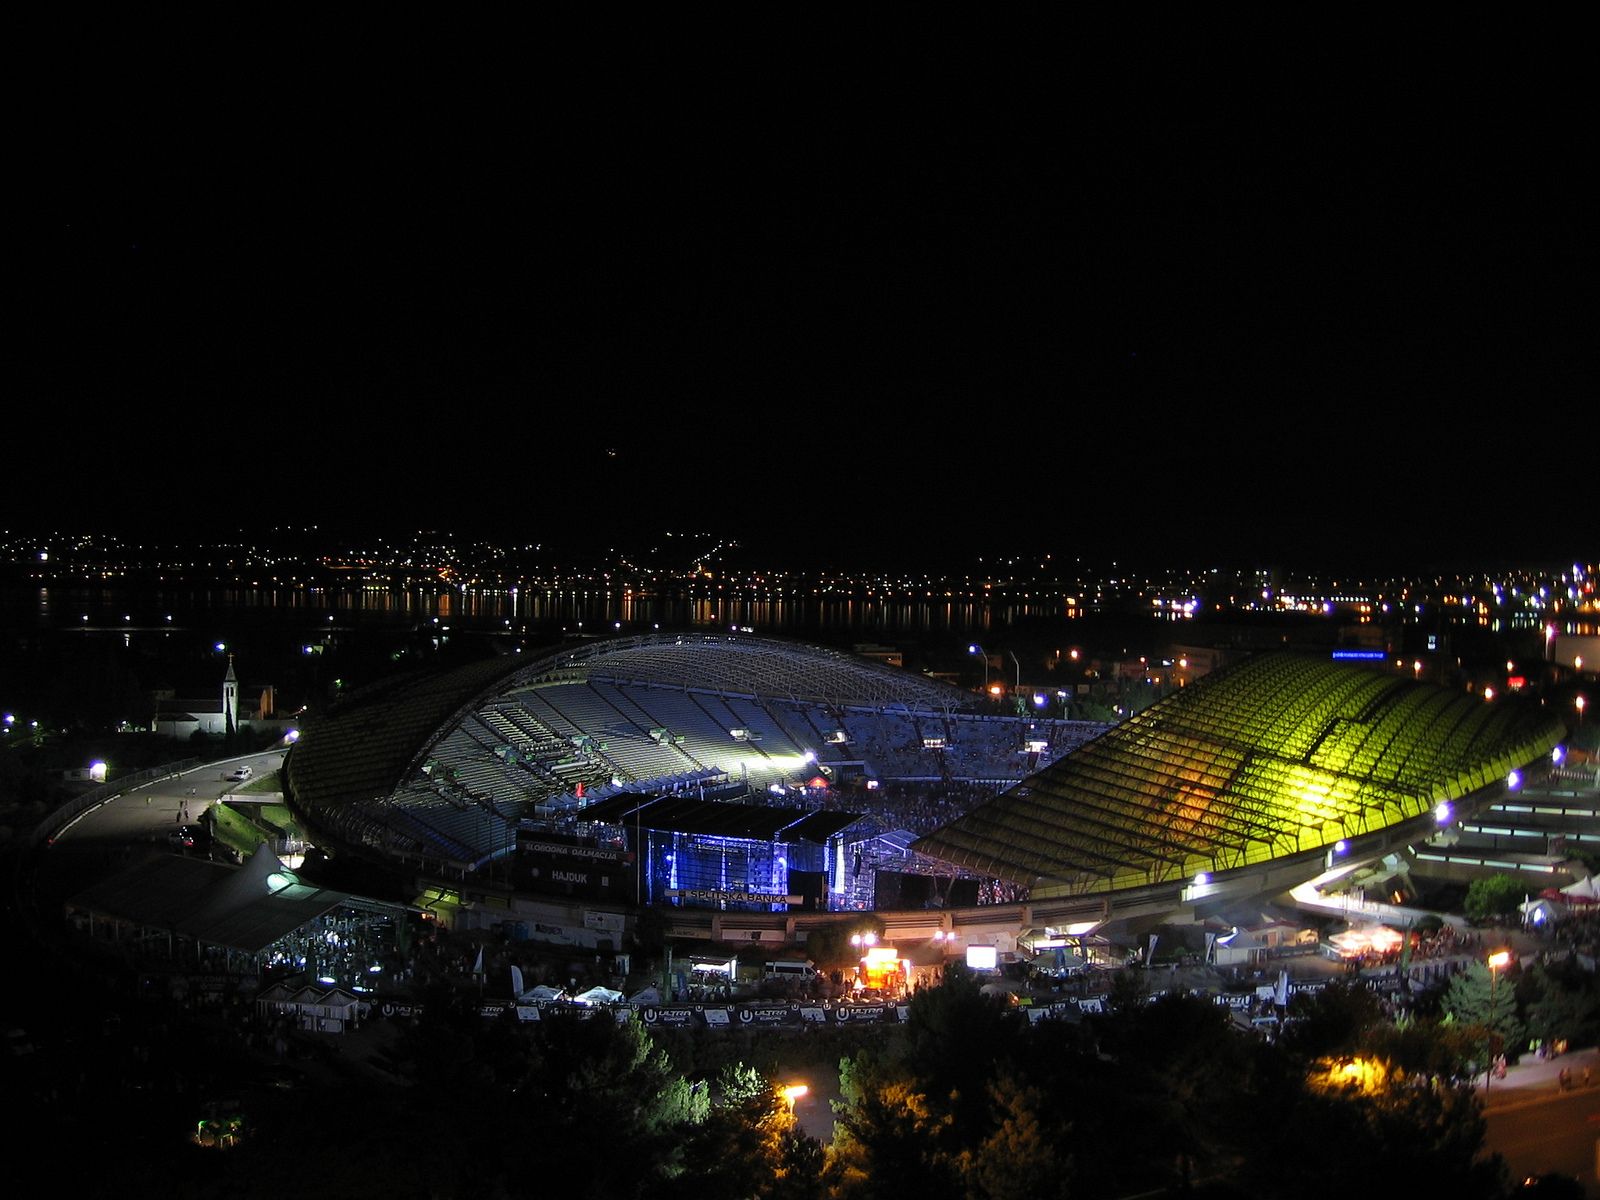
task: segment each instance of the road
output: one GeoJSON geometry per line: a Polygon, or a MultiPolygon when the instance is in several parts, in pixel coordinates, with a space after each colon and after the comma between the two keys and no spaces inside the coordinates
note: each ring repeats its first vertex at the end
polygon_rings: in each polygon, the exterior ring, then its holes
{"type": "Polygon", "coordinates": [[[249,764],[257,778],[281,768],[284,750],[275,750],[205,765],[131,789],[85,814],[55,838],[57,843],[76,844],[162,840],[180,825],[198,822],[207,807],[247,784],[227,778],[238,766],[249,764]]]}
{"type": "Polygon", "coordinates": [[[1507,1161],[1513,1180],[1554,1171],[1581,1179],[1591,1200],[1600,1200],[1600,1092],[1600,1052],[1591,1049],[1547,1063],[1526,1060],[1522,1071],[1525,1086],[1508,1088],[1497,1097],[1491,1092],[1487,1118],[1486,1149],[1500,1153],[1507,1161]],[[1562,1066],[1572,1073],[1575,1089],[1561,1093],[1553,1077],[1562,1066]],[[1593,1085],[1585,1089],[1581,1085],[1583,1068],[1590,1068],[1593,1085]]]}

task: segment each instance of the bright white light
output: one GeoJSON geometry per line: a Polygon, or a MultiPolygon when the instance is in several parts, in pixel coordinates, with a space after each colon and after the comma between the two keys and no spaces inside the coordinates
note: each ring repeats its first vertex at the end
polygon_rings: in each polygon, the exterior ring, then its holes
{"type": "Polygon", "coordinates": [[[1551,757],[1553,764],[1560,765],[1564,760],[1564,747],[1558,746],[1552,750],[1551,757]]]}
{"type": "Polygon", "coordinates": [[[89,768],[90,776],[95,782],[104,782],[106,778],[107,770],[106,762],[101,761],[94,761],[89,768]]]}
{"type": "Polygon", "coordinates": [[[1507,777],[1507,787],[1511,790],[1516,790],[1521,786],[1522,778],[1520,771],[1512,770],[1507,777]]]}
{"type": "Polygon", "coordinates": [[[1341,838],[1335,843],[1335,851],[1341,854],[1348,852],[1349,847],[1347,840],[1341,838]]]}
{"type": "Polygon", "coordinates": [[[1438,823],[1442,824],[1446,823],[1451,819],[1452,813],[1452,808],[1448,801],[1443,801],[1434,809],[1434,814],[1438,823]]]}

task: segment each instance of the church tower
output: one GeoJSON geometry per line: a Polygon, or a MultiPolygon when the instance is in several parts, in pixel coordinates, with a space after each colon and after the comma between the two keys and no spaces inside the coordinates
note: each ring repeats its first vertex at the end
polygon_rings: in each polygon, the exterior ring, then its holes
{"type": "Polygon", "coordinates": [[[230,652],[228,659],[228,668],[223,683],[222,696],[225,733],[234,733],[238,728],[238,683],[233,664],[233,656],[230,652]]]}

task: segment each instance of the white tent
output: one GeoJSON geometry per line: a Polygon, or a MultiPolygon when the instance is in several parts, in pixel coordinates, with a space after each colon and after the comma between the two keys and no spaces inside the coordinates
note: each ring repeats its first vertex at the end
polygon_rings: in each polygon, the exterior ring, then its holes
{"type": "Polygon", "coordinates": [[[588,1005],[617,1003],[624,999],[622,992],[600,986],[596,986],[573,997],[576,1003],[588,1005]]]}
{"type": "Polygon", "coordinates": [[[1591,876],[1586,877],[1560,890],[1563,894],[1580,902],[1600,900],[1600,891],[1597,887],[1595,877],[1591,876]]]}

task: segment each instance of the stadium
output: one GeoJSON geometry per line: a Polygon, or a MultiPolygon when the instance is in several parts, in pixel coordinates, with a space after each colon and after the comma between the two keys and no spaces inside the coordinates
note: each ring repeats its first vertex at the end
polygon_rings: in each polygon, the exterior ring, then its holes
{"type": "Polygon", "coordinates": [[[862,910],[907,903],[978,901],[984,877],[923,859],[907,849],[913,840],[1105,730],[1104,725],[1056,719],[998,716],[979,711],[983,699],[947,684],[831,650],[751,636],[685,635],[622,639],[564,648],[532,662],[502,658],[448,672],[389,681],[347,698],[325,721],[309,724],[286,764],[291,801],[323,839],[345,850],[403,864],[440,880],[507,880],[520,892],[570,899],[715,908],[720,911],[862,910]]]}
{"type": "Polygon", "coordinates": [[[1208,676],[1116,726],[992,714],[971,692],[836,651],[754,636],[694,635],[618,639],[565,647],[530,662],[512,657],[374,684],[307,726],[285,769],[288,797],[323,844],[405,868],[420,882],[565,904],[571,927],[602,920],[589,911],[663,905],[679,914],[678,928],[790,942],[797,914],[894,913],[906,929],[1038,925],[1201,910],[1208,900],[1291,887],[1343,856],[1376,855],[1431,837],[1443,825],[1498,800],[1546,762],[1566,731],[1557,718],[1362,666],[1288,654],[1260,655],[1208,676]]]}

